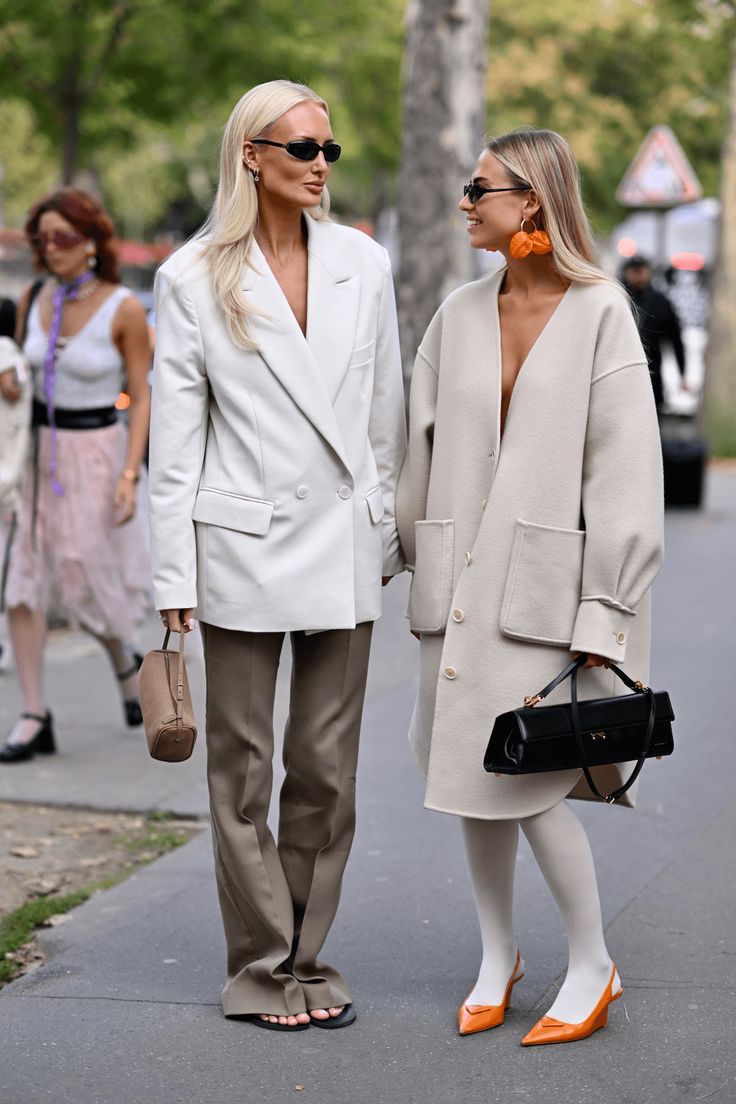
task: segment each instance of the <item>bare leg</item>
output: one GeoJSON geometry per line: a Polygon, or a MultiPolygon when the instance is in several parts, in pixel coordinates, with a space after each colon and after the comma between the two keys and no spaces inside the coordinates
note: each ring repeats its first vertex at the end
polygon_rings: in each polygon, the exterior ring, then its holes
{"type": "Polygon", "coordinates": [[[138,678],[134,656],[135,650],[133,646],[124,642],[120,637],[104,637],[91,633],[106,651],[116,676],[132,671],[128,677],[120,680],[120,689],[124,702],[138,698],[138,678]]]}
{"type": "MultiPolygon", "coordinates": [[[[566,978],[548,1015],[567,1023],[580,1023],[590,1015],[605,989],[611,974],[612,962],[605,944],[597,883],[592,853],[584,827],[565,800],[549,810],[520,822],[542,873],[560,909],[567,931],[569,950],[569,963],[566,978]]],[[[622,987],[617,974],[612,985],[614,994],[622,987]]]]}
{"type": "Polygon", "coordinates": [[[477,982],[465,1002],[469,1005],[499,1005],[502,1000],[516,962],[517,946],[514,938],[512,919],[513,888],[518,838],[518,822],[514,820],[486,820],[463,818],[464,836],[481,932],[483,956],[477,982]]]}
{"type": "MultiPolygon", "coordinates": [[[[8,610],[8,623],[17,665],[17,673],[23,699],[23,707],[25,712],[43,715],[45,711],[42,680],[43,670],[43,658],[46,635],[45,612],[22,605],[8,610]]],[[[21,744],[30,742],[39,732],[39,721],[20,718],[11,732],[8,743],[21,744]]]]}

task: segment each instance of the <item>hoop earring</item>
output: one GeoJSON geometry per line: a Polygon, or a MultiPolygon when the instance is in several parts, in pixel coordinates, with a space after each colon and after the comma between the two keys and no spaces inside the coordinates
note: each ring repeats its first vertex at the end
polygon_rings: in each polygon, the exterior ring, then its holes
{"type": "Polygon", "coordinates": [[[519,231],[511,238],[509,249],[511,257],[515,259],[523,259],[531,253],[542,255],[552,252],[551,240],[546,232],[538,229],[533,219],[529,218],[522,218],[519,231]],[[531,223],[533,229],[531,233],[524,231],[525,223],[531,223]]]}

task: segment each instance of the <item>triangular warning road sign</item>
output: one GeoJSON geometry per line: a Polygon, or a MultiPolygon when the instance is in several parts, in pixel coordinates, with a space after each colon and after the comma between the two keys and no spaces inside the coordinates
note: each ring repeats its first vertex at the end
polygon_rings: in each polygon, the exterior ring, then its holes
{"type": "Polygon", "coordinates": [[[652,128],[639,149],[616,193],[619,202],[626,207],[672,207],[698,199],[702,196],[702,186],[670,126],[660,125],[652,128]]]}

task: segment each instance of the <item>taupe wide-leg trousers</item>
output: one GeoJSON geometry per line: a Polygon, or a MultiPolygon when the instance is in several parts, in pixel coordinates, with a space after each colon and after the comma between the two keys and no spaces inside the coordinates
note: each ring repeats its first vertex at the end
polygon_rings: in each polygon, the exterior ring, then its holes
{"type": "Polygon", "coordinates": [[[224,1015],[263,1013],[284,1015],[351,1002],[350,990],[338,971],[317,961],[335,915],[355,825],[355,775],[372,628],[370,621],[352,630],[332,630],[316,634],[291,633],[293,663],[289,717],[284,740],[285,779],[281,790],[278,846],[267,824],[272,782],[274,693],[284,633],[244,633],[203,624],[207,690],[206,718],[209,786],[217,883],[228,951],[228,980],[223,991],[224,1015]]]}

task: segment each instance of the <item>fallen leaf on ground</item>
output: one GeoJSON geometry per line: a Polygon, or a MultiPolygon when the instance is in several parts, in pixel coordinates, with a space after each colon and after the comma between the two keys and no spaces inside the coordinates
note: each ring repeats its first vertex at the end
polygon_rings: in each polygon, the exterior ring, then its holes
{"type": "Polygon", "coordinates": [[[66,923],[72,919],[72,915],[69,913],[64,913],[62,914],[56,914],[49,917],[43,922],[43,926],[48,927],[55,927],[66,923]]]}
{"type": "Polygon", "coordinates": [[[65,878],[62,875],[43,878],[35,878],[26,882],[26,888],[28,892],[36,896],[45,896],[57,890],[64,884],[65,878]]]}
{"type": "Polygon", "coordinates": [[[38,856],[38,852],[35,848],[26,846],[19,846],[10,849],[10,854],[17,857],[24,858],[33,858],[38,856]]]}
{"type": "Polygon", "coordinates": [[[95,867],[104,864],[109,861],[109,857],[104,855],[93,857],[83,858],[79,860],[79,865],[85,867],[95,867]]]}

